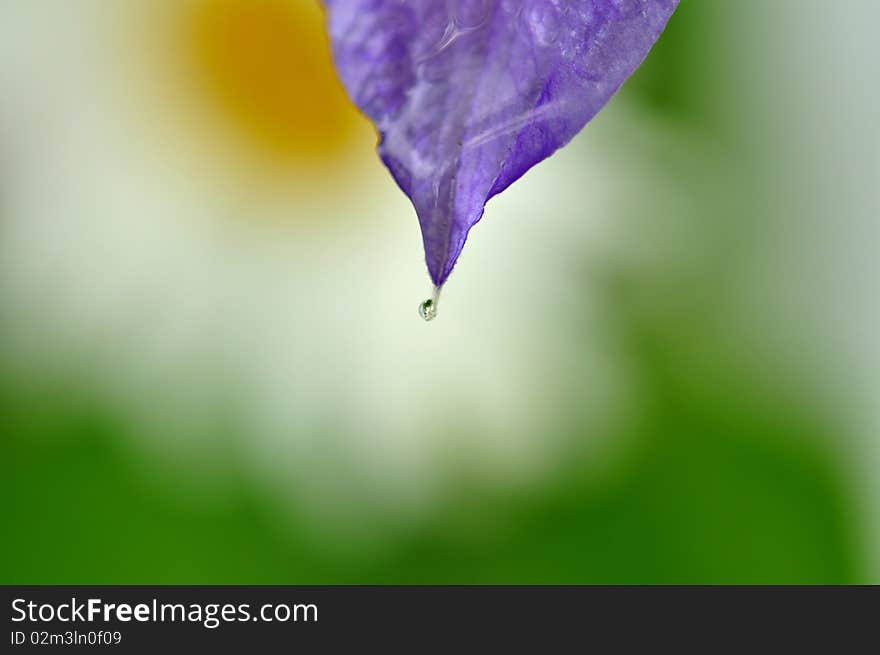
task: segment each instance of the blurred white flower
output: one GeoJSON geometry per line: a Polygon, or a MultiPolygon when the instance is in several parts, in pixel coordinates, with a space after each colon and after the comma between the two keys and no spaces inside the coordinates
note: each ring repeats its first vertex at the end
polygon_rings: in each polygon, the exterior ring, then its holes
{"type": "Polygon", "coordinates": [[[420,508],[464,472],[490,483],[517,484],[536,478],[566,456],[574,416],[587,440],[626,406],[622,373],[592,309],[591,292],[581,263],[605,230],[603,191],[612,175],[581,139],[492,203],[443,294],[438,320],[425,325],[416,310],[430,289],[415,214],[374,154],[375,135],[349,105],[335,81],[323,38],[321,10],[310,0],[61,0],[5,5],[0,28],[0,129],[5,207],[0,244],[0,290],[21,361],[48,376],[69,376],[127,413],[143,439],[165,452],[209,460],[218,421],[234,421],[228,430],[242,433],[245,462],[257,479],[278,486],[284,495],[350,507],[420,508]]]}

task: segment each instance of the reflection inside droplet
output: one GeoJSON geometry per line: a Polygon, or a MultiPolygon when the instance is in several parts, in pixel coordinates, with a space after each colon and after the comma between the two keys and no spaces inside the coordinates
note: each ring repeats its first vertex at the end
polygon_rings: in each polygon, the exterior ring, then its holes
{"type": "Polygon", "coordinates": [[[432,297],[425,300],[419,306],[419,315],[426,321],[430,321],[437,317],[438,309],[438,305],[440,292],[442,287],[435,287],[432,297]]]}
{"type": "Polygon", "coordinates": [[[426,321],[432,321],[437,315],[437,303],[433,298],[429,298],[420,304],[419,311],[420,316],[426,321]]]}

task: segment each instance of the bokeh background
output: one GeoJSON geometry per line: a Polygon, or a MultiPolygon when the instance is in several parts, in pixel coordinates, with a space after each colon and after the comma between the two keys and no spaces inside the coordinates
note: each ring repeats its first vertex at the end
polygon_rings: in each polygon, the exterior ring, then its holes
{"type": "Polygon", "coordinates": [[[445,289],[437,321],[422,323],[416,306],[430,291],[415,214],[375,157],[373,130],[348,103],[331,69],[319,5],[308,0],[6,0],[0,11],[0,583],[880,583],[880,190],[880,42],[875,38],[880,9],[874,0],[683,0],[663,39],[616,99],[574,142],[491,202],[445,289]]]}

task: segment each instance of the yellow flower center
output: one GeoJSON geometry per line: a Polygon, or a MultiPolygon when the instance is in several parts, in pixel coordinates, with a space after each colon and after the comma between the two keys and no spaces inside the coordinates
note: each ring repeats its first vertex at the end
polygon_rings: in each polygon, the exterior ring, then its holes
{"type": "Polygon", "coordinates": [[[334,71],[323,23],[323,14],[318,2],[306,0],[197,0],[186,5],[183,54],[190,67],[196,92],[222,125],[233,130],[249,147],[278,160],[299,161],[338,150],[350,135],[356,113],[349,103],[334,71]]]}

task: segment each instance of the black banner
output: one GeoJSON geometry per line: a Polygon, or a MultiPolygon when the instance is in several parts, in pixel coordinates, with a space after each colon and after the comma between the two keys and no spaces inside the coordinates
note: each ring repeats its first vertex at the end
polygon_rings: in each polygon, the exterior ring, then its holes
{"type": "Polygon", "coordinates": [[[153,651],[182,652],[199,649],[278,651],[304,647],[326,653],[345,648],[415,653],[442,647],[458,652],[515,648],[542,652],[595,650],[617,652],[622,648],[694,645],[708,648],[736,644],[745,647],[825,643],[830,647],[873,643],[873,626],[880,604],[877,587],[296,587],[73,587],[2,587],[7,630],[3,638],[5,652],[50,648],[91,648],[121,652],[153,651]]]}

